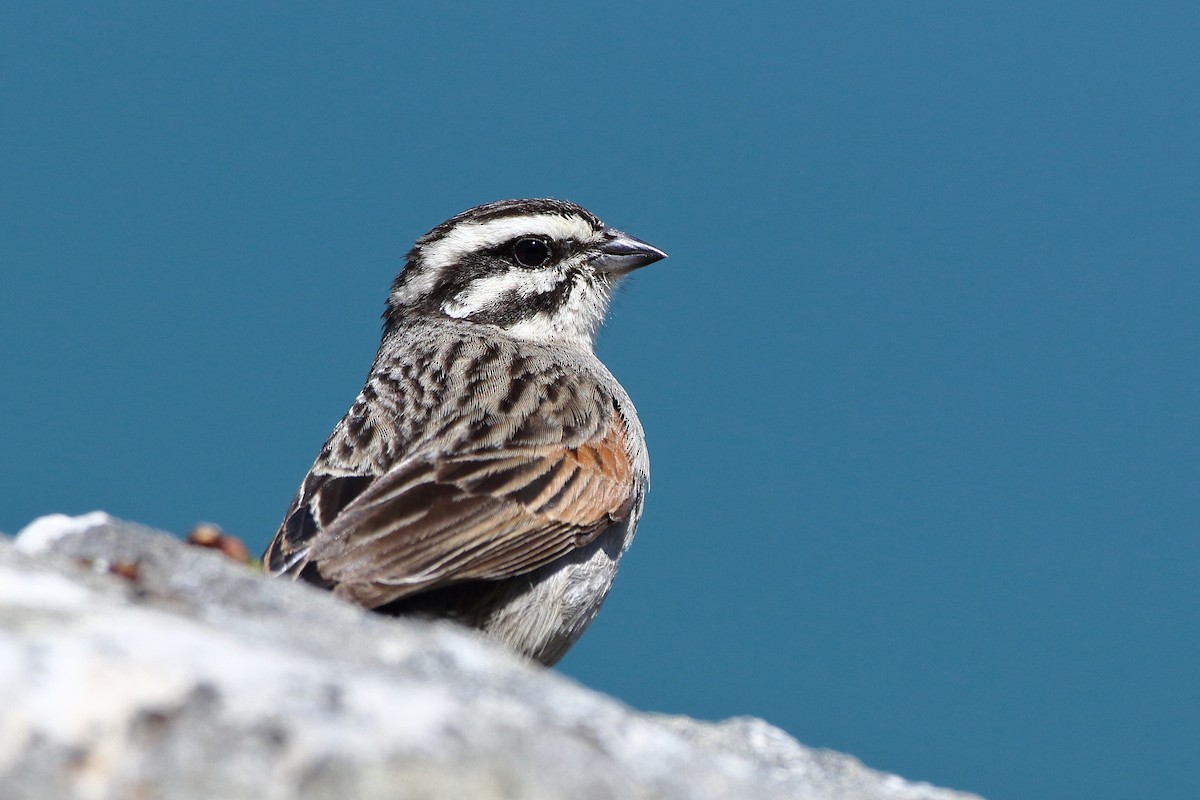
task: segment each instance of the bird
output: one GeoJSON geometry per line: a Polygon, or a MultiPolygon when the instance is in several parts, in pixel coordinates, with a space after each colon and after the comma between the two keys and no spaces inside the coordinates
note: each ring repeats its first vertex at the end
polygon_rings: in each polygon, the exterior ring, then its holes
{"type": "Polygon", "coordinates": [[[638,526],[649,484],[649,463],[643,430],[631,398],[593,351],[595,339],[617,284],[629,273],[667,257],[664,251],[607,225],[581,206],[553,198],[491,202],[459,213],[417,239],[387,297],[381,343],[361,391],[322,447],[262,559],[267,574],[315,584],[363,607],[392,615],[417,615],[454,620],[527,659],[548,666],[556,664],[595,618],[638,526]]]}

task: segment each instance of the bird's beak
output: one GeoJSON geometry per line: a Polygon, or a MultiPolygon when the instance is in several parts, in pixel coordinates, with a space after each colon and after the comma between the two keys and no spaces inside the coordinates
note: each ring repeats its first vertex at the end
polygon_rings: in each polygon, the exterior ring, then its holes
{"type": "Polygon", "coordinates": [[[647,243],[617,230],[609,229],[608,233],[609,239],[599,247],[599,254],[591,260],[595,269],[602,272],[620,275],[651,264],[667,257],[666,253],[647,243]]]}

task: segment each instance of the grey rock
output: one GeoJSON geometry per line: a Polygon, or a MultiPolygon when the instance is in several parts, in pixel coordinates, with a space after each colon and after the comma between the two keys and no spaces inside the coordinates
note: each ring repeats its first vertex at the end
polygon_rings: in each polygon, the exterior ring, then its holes
{"type": "Polygon", "coordinates": [[[137,798],[290,800],[294,798],[779,798],[947,800],[973,797],[870,770],[849,756],[807,748],[761,720],[745,718],[716,723],[641,713],[499,650],[451,624],[380,618],[309,587],[265,578],[255,570],[149,529],[96,514],[39,519],[13,540],[0,539],[0,797],[10,800],[137,798]],[[137,564],[134,577],[111,574],[112,564],[137,564]]]}

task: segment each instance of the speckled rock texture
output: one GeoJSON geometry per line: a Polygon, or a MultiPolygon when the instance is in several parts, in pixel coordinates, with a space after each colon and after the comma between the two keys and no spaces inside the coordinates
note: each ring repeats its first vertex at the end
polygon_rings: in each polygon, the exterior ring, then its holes
{"type": "Polygon", "coordinates": [[[4,800],[87,799],[163,799],[422,798],[765,798],[950,800],[973,797],[869,770],[850,756],[807,748],[761,720],[745,718],[716,723],[644,714],[492,647],[450,624],[388,619],[361,611],[310,587],[269,579],[212,551],[186,546],[173,537],[96,513],[74,518],[55,516],[34,521],[16,540],[0,537],[0,795],[4,800]]]}

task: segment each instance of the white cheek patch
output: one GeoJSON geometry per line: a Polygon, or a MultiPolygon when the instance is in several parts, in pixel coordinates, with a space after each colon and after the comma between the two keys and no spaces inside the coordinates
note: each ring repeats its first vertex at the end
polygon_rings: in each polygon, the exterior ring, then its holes
{"type": "Polygon", "coordinates": [[[610,290],[580,281],[573,288],[563,306],[553,312],[541,312],[512,324],[504,328],[510,335],[517,338],[544,343],[554,342],[571,344],[590,351],[610,298],[610,290]]]}
{"type": "Polygon", "coordinates": [[[555,214],[537,214],[525,216],[506,217],[480,222],[461,222],[440,239],[424,247],[422,253],[423,265],[433,274],[439,274],[449,266],[457,263],[471,253],[494,248],[522,235],[541,236],[553,240],[565,240],[572,239],[583,242],[590,242],[599,236],[590,223],[577,216],[562,216],[555,214]]]}
{"type": "Polygon", "coordinates": [[[489,308],[502,298],[514,292],[522,298],[553,291],[564,278],[561,269],[556,267],[542,270],[523,270],[515,269],[509,272],[479,278],[471,282],[465,289],[443,304],[442,311],[452,318],[465,318],[489,308]]]}

